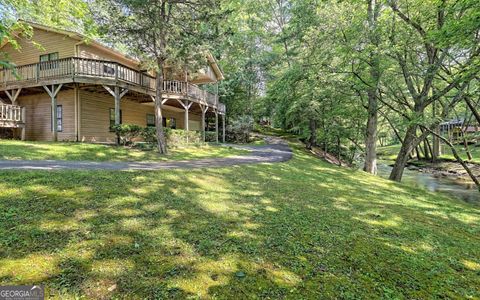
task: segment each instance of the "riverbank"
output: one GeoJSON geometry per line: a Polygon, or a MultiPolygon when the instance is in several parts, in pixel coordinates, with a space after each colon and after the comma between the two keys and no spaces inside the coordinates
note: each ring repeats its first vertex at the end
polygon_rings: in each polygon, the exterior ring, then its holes
{"type": "MultiPolygon", "coordinates": [[[[409,161],[404,171],[402,181],[405,184],[412,186],[421,187],[429,191],[442,193],[476,205],[480,205],[480,195],[474,183],[460,164],[451,160],[448,156],[444,157],[433,164],[431,161],[413,159],[409,161]]],[[[378,153],[379,158],[378,165],[378,175],[383,178],[388,178],[390,173],[400,146],[398,145],[392,145],[394,146],[380,147],[378,153]]],[[[470,163],[468,165],[472,170],[476,176],[480,176],[480,164],[470,163]]]]}
{"type": "MultiPolygon", "coordinates": [[[[455,160],[450,152],[445,151],[441,158],[434,162],[423,159],[417,160],[416,158],[411,160],[407,163],[407,168],[412,170],[444,177],[452,177],[460,180],[471,181],[471,180],[467,173],[460,163],[455,160]]],[[[379,159],[383,161],[389,165],[393,165],[395,159],[401,145],[391,145],[393,146],[379,147],[378,154],[379,159]]],[[[480,177],[480,153],[478,153],[478,157],[475,155],[472,161],[468,162],[467,165],[476,177],[480,177]]],[[[462,159],[467,159],[465,153],[460,152],[462,159]]],[[[478,152],[471,152],[476,155],[478,152]]],[[[457,151],[461,151],[459,148],[457,151]]]]}
{"type": "MultiPolygon", "coordinates": [[[[450,176],[459,179],[467,181],[471,181],[471,179],[461,164],[455,161],[450,160],[446,159],[442,159],[435,162],[428,161],[424,160],[414,160],[408,163],[407,168],[421,172],[435,174],[441,176],[446,177],[450,176]]],[[[467,163],[467,165],[475,176],[480,177],[480,165],[475,163],[467,163]]]]}

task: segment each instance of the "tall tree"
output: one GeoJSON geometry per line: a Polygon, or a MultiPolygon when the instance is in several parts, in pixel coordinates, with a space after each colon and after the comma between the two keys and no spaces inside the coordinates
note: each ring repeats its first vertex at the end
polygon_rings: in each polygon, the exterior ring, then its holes
{"type": "Polygon", "coordinates": [[[440,101],[442,108],[442,116],[447,116],[450,110],[462,99],[464,91],[468,84],[479,72],[479,56],[480,52],[478,30],[478,22],[474,21],[477,13],[478,5],[469,0],[457,1],[452,3],[446,0],[438,1],[418,1],[406,3],[406,1],[389,0],[388,3],[393,13],[394,20],[398,20],[393,23],[391,37],[391,54],[394,58],[402,75],[408,97],[394,100],[402,107],[398,110],[409,123],[393,168],[389,178],[398,182],[402,179],[403,171],[410,154],[426,137],[431,131],[425,131],[418,136],[419,125],[426,125],[432,129],[438,125],[439,119],[429,120],[425,112],[433,103],[440,101]],[[460,30],[458,24],[466,26],[460,30]],[[458,34],[452,36],[452,31],[458,34]]]}
{"type": "Polygon", "coordinates": [[[215,25],[220,7],[219,0],[98,0],[92,8],[101,27],[115,43],[122,44],[131,52],[142,60],[146,67],[154,71],[156,75],[155,114],[156,133],[159,153],[166,153],[167,151],[162,121],[162,110],[161,106],[163,93],[162,89],[164,78],[163,71],[166,65],[179,65],[188,66],[187,62],[199,61],[204,63],[208,46],[208,39],[215,35],[215,25]]]}
{"type": "Polygon", "coordinates": [[[376,152],[378,124],[378,92],[381,73],[379,51],[380,40],[378,26],[378,20],[381,8],[380,0],[367,0],[367,19],[368,53],[368,61],[369,77],[367,89],[367,95],[368,99],[367,108],[367,120],[365,146],[365,156],[364,171],[375,175],[377,171],[376,152]]]}

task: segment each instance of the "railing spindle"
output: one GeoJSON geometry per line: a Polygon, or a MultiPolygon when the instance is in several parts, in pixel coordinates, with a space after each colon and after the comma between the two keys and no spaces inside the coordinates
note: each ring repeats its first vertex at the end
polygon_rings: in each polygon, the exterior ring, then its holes
{"type": "MultiPolygon", "coordinates": [[[[11,82],[19,82],[33,80],[37,82],[44,79],[57,78],[64,76],[78,77],[85,76],[95,76],[136,85],[154,91],[156,88],[156,78],[147,73],[141,72],[116,62],[107,61],[85,58],[72,57],[51,61],[41,62],[22,66],[18,66],[11,69],[2,69],[0,73],[0,82],[5,86],[11,82]]],[[[163,92],[167,93],[184,95],[207,103],[220,109],[225,109],[224,105],[218,101],[218,96],[210,93],[193,84],[183,81],[165,80],[162,87],[163,92]]],[[[2,118],[6,118],[7,114],[21,119],[20,111],[1,105],[2,118]]]]}

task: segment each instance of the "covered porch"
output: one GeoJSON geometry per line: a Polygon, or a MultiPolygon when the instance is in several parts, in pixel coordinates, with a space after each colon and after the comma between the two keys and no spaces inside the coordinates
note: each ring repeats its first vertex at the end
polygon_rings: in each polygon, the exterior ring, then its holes
{"type": "MultiPolygon", "coordinates": [[[[59,118],[57,109],[59,93],[66,91],[73,91],[73,99],[76,141],[80,141],[80,135],[81,109],[79,101],[79,91],[88,91],[102,95],[111,96],[114,102],[115,125],[121,124],[121,110],[126,98],[133,99],[140,104],[155,103],[155,77],[145,72],[135,70],[115,62],[73,57],[54,61],[42,62],[8,69],[0,70],[0,97],[11,100],[5,105],[11,105],[8,111],[17,111],[18,107],[14,108],[19,97],[35,94],[42,94],[50,99],[50,114],[46,111],[41,111],[49,120],[47,126],[51,128],[51,140],[55,141],[59,140],[59,133],[58,126],[59,118]]],[[[226,109],[224,104],[220,102],[216,93],[212,93],[189,81],[188,75],[184,81],[178,80],[172,80],[164,81],[161,87],[162,95],[161,104],[172,108],[179,109],[183,112],[184,130],[190,130],[191,113],[201,116],[201,124],[202,136],[205,141],[206,116],[213,117],[215,121],[216,141],[225,141],[225,117],[226,109]],[[219,139],[220,123],[221,118],[222,135],[219,139]]],[[[26,118],[20,116],[15,112],[15,124],[11,124],[11,120],[0,123],[0,127],[12,126],[25,127],[26,118]]]]}

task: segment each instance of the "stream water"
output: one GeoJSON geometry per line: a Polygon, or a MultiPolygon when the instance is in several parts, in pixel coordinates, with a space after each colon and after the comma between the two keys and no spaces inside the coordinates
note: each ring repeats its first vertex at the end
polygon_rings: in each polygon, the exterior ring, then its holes
{"type": "MultiPolygon", "coordinates": [[[[402,182],[407,184],[425,188],[430,191],[435,192],[445,193],[463,200],[470,203],[480,205],[480,193],[476,188],[473,182],[453,177],[448,177],[438,174],[425,173],[415,170],[410,170],[406,168],[404,171],[402,182]]],[[[380,162],[378,165],[378,175],[387,179],[392,168],[385,163],[380,162]]]]}

